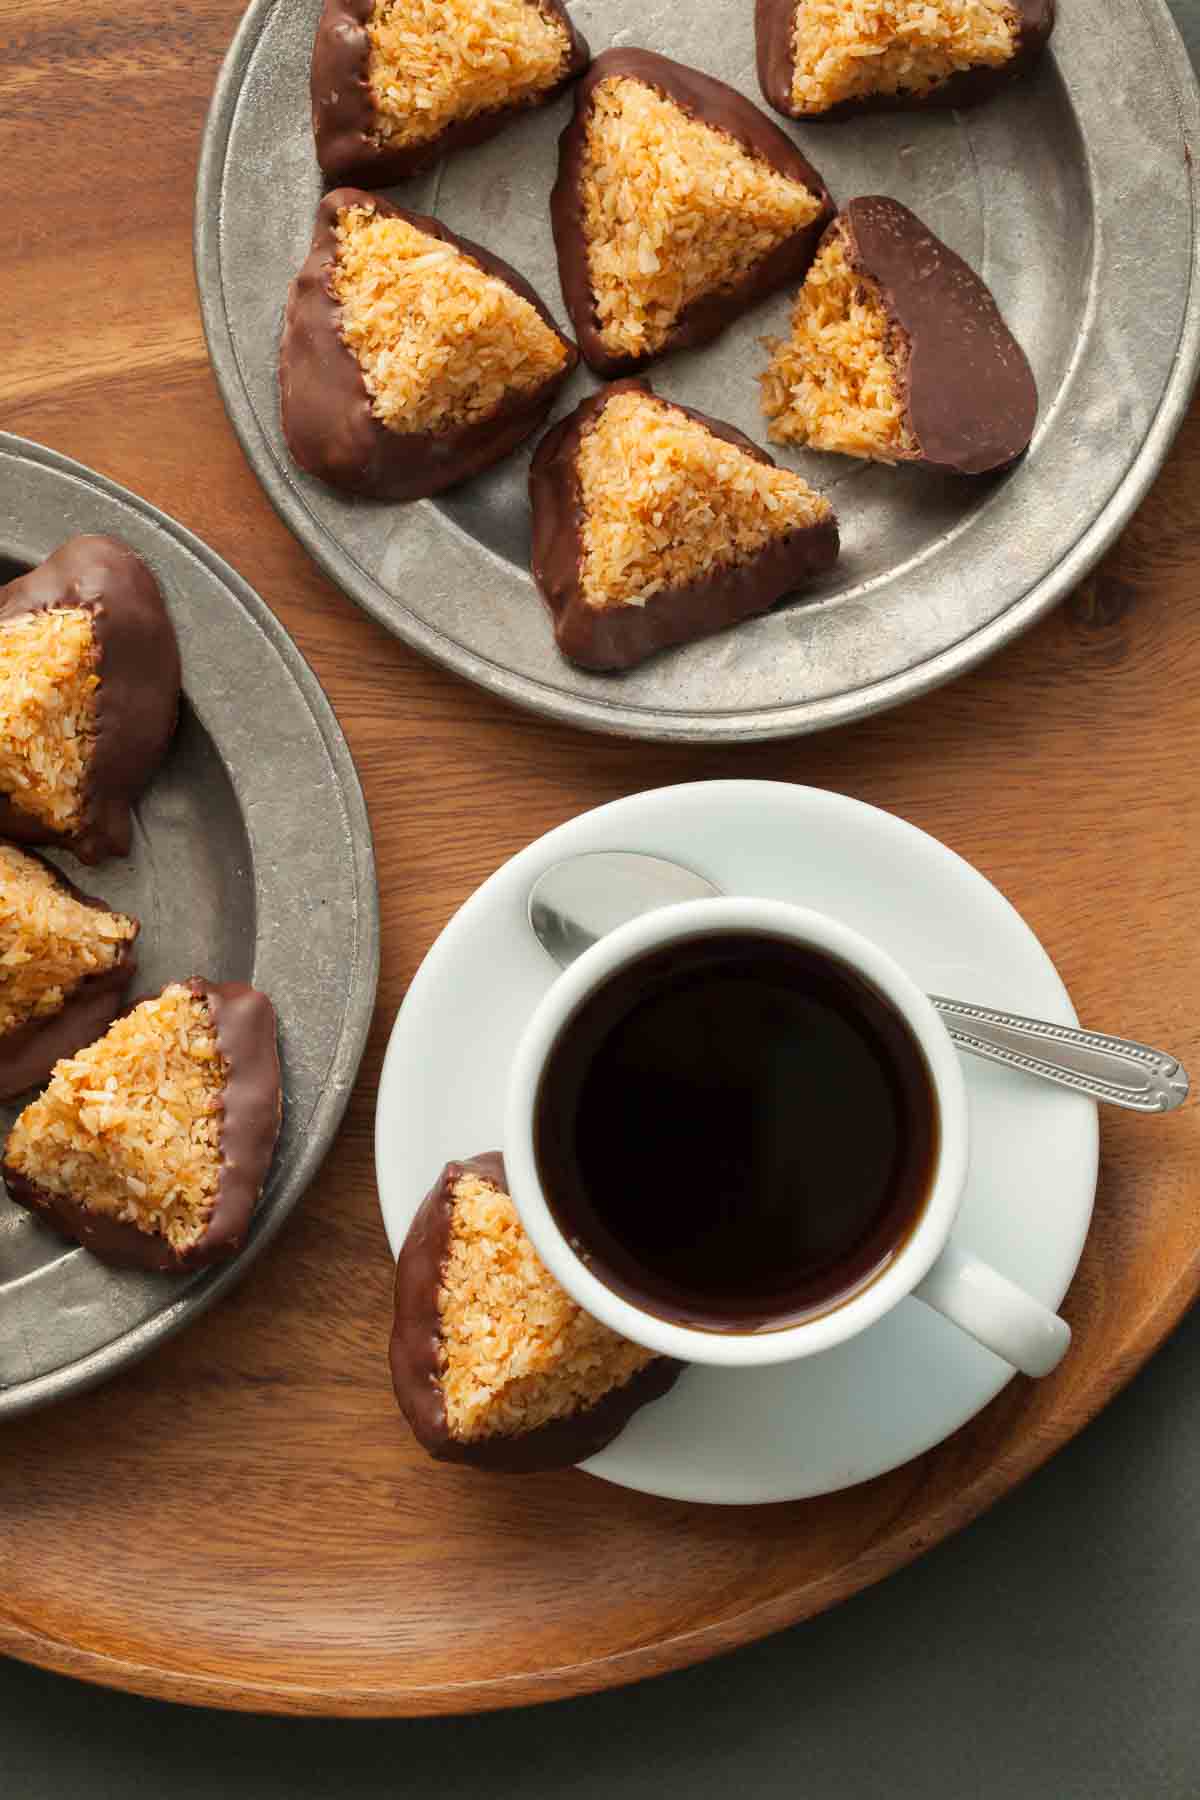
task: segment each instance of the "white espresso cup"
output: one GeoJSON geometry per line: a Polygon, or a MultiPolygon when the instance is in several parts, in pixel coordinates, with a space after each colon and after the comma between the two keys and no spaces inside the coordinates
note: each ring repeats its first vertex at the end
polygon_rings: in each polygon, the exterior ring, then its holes
{"type": "Polygon", "coordinates": [[[1070,1343],[1070,1329],[1062,1319],[958,1243],[953,1233],[968,1171],[968,1106],[959,1056],[932,1003],[890,956],[860,934],[830,917],[786,903],[748,898],[713,898],[673,905],[636,918],[600,939],[559,977],[537,1008],[519,1042],[509,1079],[503,1151],[510,1193],[532,1243],[546,1267],[586,1312],[629,1339],[651,1350],[686,1362],[737,1367],[780,1363],[825,1351],[867,1329],[911,1293],[1017,1369],[1033,1377],[1047,1374],[1060,1362],[1070,1343]],[[868,981],[897,1011],[926,1062],[937,1114],[938,1148],[922,1210],[915,1225],[874,1280],[813,1317],[765,1328],[709,1330],[671,1321],[617,1293],[596,1275],[561,1231],[542,1190],[535,1151],[535,1118],[543,1070],[563,1031],[584,1001],[628,965],[656,950],[719,932],[765,936],[824,953],[868,981]]]}

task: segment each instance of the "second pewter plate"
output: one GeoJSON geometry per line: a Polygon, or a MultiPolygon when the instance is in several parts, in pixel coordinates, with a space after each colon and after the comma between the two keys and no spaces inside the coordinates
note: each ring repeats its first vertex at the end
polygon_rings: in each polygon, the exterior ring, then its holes
{"type": "MultiPolygon", "coordinates": [[[[320,0],[253,0],[221,73],[206,130],[196,199],[196,262],[208,344],[226,405],[249,459],[283,518],[342,589],[403,640],[509,701],[587,728],[644,738],[723,742],[775,737],[831,726],[903,701],[960,673],[1022,631],[1077,584],[1125,524],[1159,468],[1188,403],[1200,351],[1195,172],[1188,147],[1200,126],[1200,105],[1189,60],[1162,0],[1091,0],[1062,7],[1050,54],[1035,73],[972,114],[911,114],[792,129],[838,199],[885,191],[908,205],[986,278],[1034,366],[1042,404],[1030,454],[1005,478],[979,482],[772,449],[832,498],[843,526],[843,558],[822,587],[764,617],[616,676],[591,675],[561,660],[528,571],[527,447],[473,483],[410,507],[348,499],[290,464],[279,429],[275,365],[287,285],[307,250],[321,185],[309,127],[308,62],[320,0]]],[[[512,261],[564,323],[547,206],[570,97],[517,121],[494,140],[388,192],[512,261]]],[[[614,44],[638,44],[702,68],[762,104],[754,74],[753,0],[690,0],[651,10],[639,0],[576,0],[570,11],[596,53],[614,44]]],[[[757,401],[761,335],[786,332],[790,294],[746,315],[709,349],[673,356],[648,371],[656,390],[767,440],[757,401]]],[[[582,370],[559,401],[562,413],[598,383],[582,370]]]]}
{"type": "MultiPolygon", "coordinates": [[[[278,1015],[284,1110],[276,1156],[244,1249],[232,1261],[184,1278],[115,1270],[54,1235],[0,1192],[0,1420],[76,1393],[149,1352],[235,1284],[280,1227],[314,1176],[338,1128],[359,1065],[372,1012],[378,966],[378,905],[369,825],[355,770],[339,726],[313,674],[275,616],[226,563],[154,507],[52,450],[0,433],[0,581],[8,581],[77,533],[110,533],[145,559],[160,583],[181,646],[184,696],[178,733],[162,768],[135,806],[131,855],[82,871],[72,858],[52,856],[83,888],[142,919],[131,999],[192,975],[251,981],[270,995],[278,1015]]],[[[19,1107],[0,1105],[0,1134],[6,1133],[19,1107]]]]}

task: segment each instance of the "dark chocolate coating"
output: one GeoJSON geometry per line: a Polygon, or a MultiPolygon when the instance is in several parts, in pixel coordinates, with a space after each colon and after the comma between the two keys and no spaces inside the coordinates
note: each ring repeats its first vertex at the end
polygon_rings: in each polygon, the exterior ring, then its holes
{"type": "MultiPolygon", "coordinates": [[[[136,971],[135,939],[123,946],[111,968],[86,975],[67,996],[62,1007],[54,1014],[33,1018],[0,1036],[0,1100],[9,1100],[44,1081],[59,1058],[70,1056],[100,1038],[119,1012],[126,991],[136,971]]],[[[30,850],[29,854],[80,904],[106,913],[113,910],[106,901],[81,891],[54,866],[30,850]]]]}
{"type": "Polygon", "coordinates": [[[569,1467],[598,1453],[617,1436],[638,1409],[668,1392],[684,1366],[668,1358],[656,1358],[622,1387],[612,1390],[586,1411],[544,1424],[520,1436],[495,1436],[467,1443],[453,1439],[448,1428],[440,1376],[441,1323],[437,1298],[450,1240],[454,1185],[469,1170],[507,1193],[504,1163],[499,1153],[487,1153],[447,1165],[414,1218],[397,1263],[394,1292],[394,1321],[390,1344],[390,1363],[395,1396],[419,1443],[436,1459],[509,1474],[533,1473],[569,1467]]]}
{"type": "Polygon", "coordinates": [[[485,142],[515,118],[557,97],[587,66],[590,56],[588,45],[572,23],[561,0],[536,0],[541,12],[562,22],[569,34],[569,50],[561,78],[550,87],[509,106],[496,108],[447,125],[436,137],[419,144],[403,146],[376,142],[377,113],[368,81],[369,41],[366,28],[374,0],[325,0],[314,42],[310,78],[313,132],[319,164],[328,182],[388,186],[427,168],[444,155],[485,142]]]}
{"type": "Polygon", "coordinates": [[[551,217],[563,292],[583,358],[602,376],[630,373],[679,348],[696,348],[714,339],[729,323],[779,289],[802,279],[813,259],[819,239],[834,213],[834,205],[820,175],[779,128],[739,93],[722,82],[644,49],[615,49],[598,56],[575,92],[575,114],[560,138],[558,171],[551,197],[551,217]],[[683,111],[736,140],[748,153],[763,158],[780,174],[803,185],[823,203],[815,220],[747,269],[733,286],[701,297],[685,308],[663,346],[644,356],[612,353],[602,342],[595,315],[580,196],[591,94],[600,82],[615,77],[635,78],[675,102],[683,111]]]}
{"type": "Polygon", "coordinates": [[[878,284],[884,310],[908,340],[909,350],[903,390],[905,417],[924,463],[962,474],[982,474],[1006,467],[1027,448],[1037,417],[1037,386],[1025,354],[1005,324],[990,290],[968,265],[902,204],[881,195],[851,200],[841,216],[847,235],[847,257],[852,267],[878,284]]]}
{"type": "Polygon", "coordinates": [[[160,1235],[144,1232],[134,1224],[90,1211],[83,1203],[48,1191],[4,1164],[0,1168],[11,1199],[36,1214],[60,1234],[73,1239],[110,1265],[168,1273],[185,1273],[229,1257],[240,1249],[270,1166],[281,1118],[281,1088],[274,1008],[266,995],[243,983],[212,983],[196,978],[185,985],[208,1003],[220,1051],[229,1071],[221,1098],[220,1165],[218,1188],[209,1222],[199,1241],[181,1252],[174,1249],[160,1235]]]}
{"type": "Polygon", "coordinates": [[[800,112],[791,98],[794,69],[793,30],[798,0],[756,0],[756,34],[758,79],[764,96],[772,107],[785,116],[809,123],[832,122],[873,112],[899,112],[932,109],[963,109],[982,104],[1013,80],[1028,72],[1046,47],[1055,23],[1055,0],[1009,0],[1020,21],[1016,50],[1008,62],[998,67],[978,67],[960,71],[923,94],[872,95],[843,101],[820,113],[800,112]]]}
{"type": "Polygon", "coordinates": [[[538,295],[511,266],[428,216],[398,208],[381,197],[345,187],[327,194],[318,210],[312,246],[289,291],[279,364],[282,427],[290,452],[301,467],[336,488],[377,499],[406,501],[429,496],[469,478],[507,455],[544,420],[556,394],[578,363],[578,352],[559,330],[538,295]],[[339,211],[351,206],[365,206],[382,215],[402,217],[419,230],[452,246],[524,298],[568,348],[563,370],[535,389],[510,395],[487,419],[437,432],[397,432],[375,417],[360,365],[340,334],[340,307],[330,283],[336,252],[335,233],[339,211]]]}
{"type": "Polygon", "coordinates": [[[25,614],[57,608],[83,609],[92,615],[99,681],[96,696],[94,747],[85,790],[82,827],[75,835],[54,832],[0,793],[0,836],[20,843],[66,847],[85,865],[128,853],[131,839],[130,806],[163,761],[177,722],[182,672],[177,641],[156,580],[144,562],[116,538],[89,535],[70,538],[37,567],[0,589],[0,625],[25,614]]]}
{"type": "MultiPolygon", "coordinates": [[[[587,668],[601,671],[627,668],[662,649],[709,634],[762,612],[833,564],[840,548],[835,516],[771,542],[750,562],[720,569],[707,578],[655,594],[647,603],[598,609],[587,604],[580,585],[582,512],[576,460],[583,431],[613,396],[625,391],[653,393],[647,381],[628,379],[612,384],[584,401],[542,439],[533,458],[529,481],[533,533],[532,572],[553,617],[556,639],[563,654],[587,668]]],[[[673,401],[669,405],[760,462],[774,466],[773,458],[731,426],[673,401]]]]}

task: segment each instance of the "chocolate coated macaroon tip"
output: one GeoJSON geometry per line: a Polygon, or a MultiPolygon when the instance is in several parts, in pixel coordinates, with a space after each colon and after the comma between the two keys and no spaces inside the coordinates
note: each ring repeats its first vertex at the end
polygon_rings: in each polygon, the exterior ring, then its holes
{"type": "MultiPolygon", "coordinates": [[[[551,196],[551,217],[563,293],[583,358],[599,374],[610,378],[636,372],[672,350],[698,347],[712,340],[738,316],[805,273],[825,224],[833,216],[834,206],[823,180],[785,133],[735,89],[690,67],[643,49],[610,49],[596,58],[575,91],[574,114],[560,137],[558,170],[551,196]],[[607,83],[636,83],[663,99],[684,124],[708,127],[725,146],[732,144],[751,167],[784,179],[808,196],[805,222],[782,229],[774,248],[745,259],[738,255],[720,280],[702,281],[677,314],[661,342],[614,341],[615,322],[620,310],[613,295],[601,318],[591,265],[585,187],[591,154],[589,140],[598,89],[607,83]]],[[[677,243],[660,245],[669,262],[677,262],[687,246],[705,243],[705,232],[692,230],[690,218],[677,243]]],[[[635,157],[634,172],[643,165],[635,157]]],[[[737,208],[726,209],[736,219],[737,208]]]]}
{"type": "MultiPolygon", "coordinates": [[[[756,58],[760,88],[769,105],[786,117],[814,124],[834,122],[871,113],[972,108],[985,102],[1033,69],[1048,44],[1055,22],[1055,0],[1012,0],[1007,9],[1014,31],[1011,55],[997,63],[982,44],[976,52],[988,58],[961,66],[963,39],[969,35],[970,20],[963,18],[953,40],[952,70],[919,87],[889,86],[887,46],[879,44],[879,28],[886,29],[886,14],[870,34],[869,55],[849,53],[843,56],[842,98],[837,97],[837,80],[832,95],[797,96],[796,73],[798,0],[755,0],[756,58]]],[[[909,19],[903,36],[898,33],[894,46],[909,62],[924,49],[937,49],[935,38],[923,44],[919,22],[909,19]]],[[[818,45],[818,63],[828,69],[835,46],[827,41],[818,45]]],[[[947,10],[948,0],[934,0],[930,10],[936,16],[947,10]]]]}
{"type": "MultiPolygon", "coordinates": [[[[529,110],[551,101],[587,68],[591,52],[561,0],[529,0],[529,4],[561,30],[563,41],[562,69],[552,81],[531,92],[520,92],[510,101],[451,116],[434,135],[406,139],[384,131],[377,96],[370,79],[371,42],[368,30],[377,0],[325,0],[314,38],[310,72],[310,100],[314,142],[321,170],[330,184],[352,182],[371,187],[388,186],[424,171],[445,156],[485,142],[529,110]]],[[[436,35],[428,47],[431,56],[437,52],[436,35]]]]}
{"type": "Polygon", "coordinates": [[[762,403],[773,441],[887,463],[921,463],[958,475],[981,475],[1008,467],[1028,446],[1036,420],[1038,391],[1028,362],[982,279],[905,206],[887,196],[869,195],[852,200],[824,234],[809,276],[796,295],[788,338],[765,340],[771,358],[761,375],[762,403]]]}
{"type": "MultiPolygon", "coordinates": [[[[58,868],[33,851],[0,843],[0,891],[9,881],[24,892],[24,915],[35,922],[18,969],[25,979],[25,1004],[16,1010],[19,1021],[0,1034],[0,1100],[12,1100],[45,1081],[59,1058],[72,1055],[101,1036],[118,1013],[137,968],[136,944],[141,922],[76,887],[58,868]],[[42,987],[41,1000],[58,991],[58,1004],[51,1011],[38,1011],[36,991],[29,988],[30,977],[42,987]],[[89,915],[109,915],[112,922],[107,933],[97,938],[89,934],[89,915]],[[72,945],[82,974],[62,988],[64,961],[70,967],[72,945]],[[72,908],[66,908],[65,943],[63,911],[52,903],[60,895],[86,911],[71,918],[72,908]]],[[[15,977],[9,985],[0,980],[0,1000],[12,1005],[18,983],[15,977]]]]}
{"type": "MultiPolygon", "coordinates": [[[[36,616],[62,612],[86,615],[91,630],[90,696],[76,703],[91,706],[90,718],[72,725],[67,735],[86,744],[76,807],[67,823],[57,823],[48,803],[39,805],[28,789],[0,791],[0,835],[26,845],[51,845],[66,849],[87,865],[129,853],[132,805],[164,759],[177,723],[181,690],[181,667],[177,641],[158,583],[146,563],[118,539],[100,535],[84,535],[68,539],[39,566],[0,589],[0,630],[36,616]]],[[[46,713],[45,731],[56,730],[56,720],[46,713]]]]}
{"type": "Polygon", "coordinates": [[[376,194],[342,187],[326,195],[318,207],[311,250],[290,288],[279,360],[281,423],[290,454],[300,467],[334,488],[371,499],[404,502],[426,497],[463,482],[503,458],[542,423],[558,390],[579,361],[575,346],[558,329],[540,297],[509,264],[430,217],[395,206],[376,194]],[[398,220],[464,259],[464,267],[499,282],[533,313],[532,327],[557,348],[554,366],[537,383],[512,387],[483,417],[454,419],[435,428],[399,429],[385,421],[368,386],[364,365],[346,338],[344,310],[335,290],[340,220],[358,215],[370,220],[398,220]]]}
{"type": "MultiPolygon", "coordinates": [[[[396,1400],[420,1445],[433,1459],[503,1474],[530,1474],[568,1468],[598,1453],[617,1436],[637,1410],[669,1391],[683,1366],[666,1358],[650,1358],[610,1333],[603,1333],[607,1353],[642,1363],[632,1375],[580,1406],[574,1399],[574,1378],[562,1371],[558,1404],[548,1407],[546,1389],[555,1385],[555,1356],[542,1358],[542,1419],[516,1430],[507,1416],[494,1422],[497,1427],[466,1434],[452,1423],[448,1405],[448,1361],[445,1351],[444,1287],[458,1206],[469,1204],[463,1189],[482,1189],[501,1213],[493,1243],[499,1262],[511,1265],[519,1228],[512,1213],[502,1156],[494,1152],[447,1163],[415,1216],[397,1262],[394,1286],[394,1321],[388,1354],[396,1400]]],[[[490,1379],[495,1379],[496,1344],[489,1336],[487,1358],[490,1379]]],[[[492,1405],[502,1411],[505,1380],[499,1379],[492,1405]]],[[[544,1285],[552,1280],[538,1264],[532,1279],[544,1285]]],[[[593,1375],[600,1350],[592,1344],[587,1360],[593,1375]]],[[[483,1290],[489,1264],[481,1260],[477,1273],[483,1290]]]]}
{"type": "Polygon", "coordinates": [[[965,475],[989,474],[1009,467],[1028,448],[1038,416],[1037,384],[1024,352],[1004,320],[989,288],[968,264],[931,232],[913,212],[888,196],[872,195],[851,200],[844,213],[852,263],[877,284],[884,307],[909,341],[905,389],[906,416],[922,462],[965,475]]]}
{"type": "MultiPolygon", "coordinates": [[[[216,1099],[215,1186],[201,1203],[199,1188],[190,1196],[196,1217],[187,1219],[190,1234],[173,1241],[163,1227],[163,1215],[132,1198],[139,1191],[122,1176],[123,1205],[118,1211],[84,1190],[79,1168],[62,1159],[60,1145],[80,1130],[78,1086],[95,1078],[106,1055],[112,1068],[128,1069],[126,1063],[114,1063],[114,1047],[138,1018],[155,1009],[141,1001],[81,1055],[88,1067],[59,1070],[42,1096],[23,1111],[8,1136],[1,1171],[11,1199],[110,1265],[177,1275],[232,1257],[241,1247],[269,1171],[281,1120],[282,1096],[275,1011],[267,995],[243,982],[216,983],[195,977],[186,983],[171,984],[152,1000],[169,1001],[188,1010],[187,1036],[205,1019],[221,1060],[204,1059],[204,1066],[220,1076],[216,1099]]],[[[139,1065],[136,1080],[113,1073],[107,1135],[115,1151],[120,1141],[120,1108],[135,1096],[150,1130],[157,1098],[145,1085],[139,1065]]],[[[185,1165],[167,1164],[175,1205],[181,1205],[185,1186],[195,1182],[194,1150],[185,1165]]],[[[157,1037],[165,1055],[175,1043],[173,1030],[164,1038],[162,1022],[147,1021],[139,1029],[157,1037]]],[[[178,1132],[178,1117],[159,1114],[160,1126],[178,1132]]],[[[176,1094],[176,1107],[186,1104],[185,1086],[176,1094]]],[[[143,1169],[149,1181],[155,1176],[143,1157],[143,1169]]]]}
{"type": "Polygon", "coordinates": [[[839,552],[838,520],[829,504],[789,471],[776,471],[772,457],[734,427],[657,395],[645,380],[626,377],[587,398],[543,439],[534,455],[529,480],[533,525],[532,575],[551,614],[558,648],[575,663],[597,672],[624,671],[660,651],[721,630],[762,613],[831,568],[839,552]],[[589,504],[581,468],[588,438],[607,429],[607,409],[631,404],[645,419],[643,431],[622,431],[615,445],[621,461],[616,477],[598,496],[638,559],[617,558],[621,579],[635,566],[650,592],[613,592],[587,550],[589,504]],[[656,531],[672,534],[675,574],[662,574],[654,535],[646,530],[641,548],[630,537],[646,508],[639,508],[639,476],[657,477],[637,466],[649,427],[662,424],[671,434],[677,451],[675,485],[669,494],[657,488],[652,505],[661,515],[656,531]],[[757,539],[757,548],[737,555],[721,554],[721,511],[740,521],[739,543],[757,539]],[[767,498],[757,492],[761,469],[770,470],[776,491],[767,498]],[[687,521],[715,513],[712,527],[698,536],[687,521]],[[794,523],[781,525],[784,504],[792,506],[794,523]],[[685,463],[688,456],[697,459],[694,476],[685,463]]]}

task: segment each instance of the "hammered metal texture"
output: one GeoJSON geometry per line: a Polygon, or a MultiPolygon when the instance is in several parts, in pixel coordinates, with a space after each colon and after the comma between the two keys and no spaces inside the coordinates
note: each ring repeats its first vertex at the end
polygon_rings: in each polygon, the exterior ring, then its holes
{"type": "MultiPolygon", "coordinates": [[[[344,591],[405,641],[511,701],[585,727],[633,736],[703,741],[766,738],[829,726],[898,703],[959,673],[1025,628],[1078,582],[1124,524],[1158,468],[1185,409],[1197,367],[1195,175],[1185,147],[1200,120],[1192,68],[1162,0],[1096,0],[1062,7],[1051,54],[1033,77],[972,114],[885,116],[793,131],[840,200],[880,190],[903,200],[985,276],[1033,363],[1042,401],[1032,452],[1007,478],[970,481],[810,454],[779,454],[834,499],[843,526],[844,558],[819,589],[763,618],[615,677],[584,673],[560,659],[528,573],[527,450],[450,496],[406,508],[343,498],[290,465],[279,432],[275,364],[287,283],[305,254],[321,186],[308,127],[307,66],[319,0],[254,0],[227,59],[208,120],[197,195],[196,256],[206,333],[226,407],[251,461],[280,514],[344,591]]],[[[390,193],[510,259],[564,320],[546,205],[568,98],[390,193]]],[[[645,45],[718,75],[757,101],[751,0],[579,0],[571,12],[597,52],[613,44],[645,45]]],[[[786,331],[789,295],[747,316],[711,348],[670,358],[651,371],[658,390],[766,440],[756,397],[761,335],[786,331]]],[[[560,399],[563,412],[597,384],[583,371],[560,399]]]]}
{"type": "MultiPolygon", "coordinates": [[[[280,624],[242,580],[199,541],[147,504],[54,452],[0,433],[0,580],[10,579],[77,532],[111,532],[144,557],[160,582],[180,640],[185,692],[180,729],[166,763],[137,806],[131,857],[84,871],[65,856],[61,865],[90,891],[143,920],[134,996],[191,975],[250,980],[270,994],[278,1011],[285,1113],[277,1156],[245,1250],[229,1265],[184,1279],[115,1271],[59,1239],[0,1193],[0,1417],[24,1412],[92,1384],[150,1350],[233,1285],[276,1233],[314,1175],[338,1128],[360,1061],[373,1006],[378,964],[378,908],[369,824],[349,751],[319,685],[280,624]]],[[[0,1130],[6,1131],[19,1108],[0,1106],[0,1130]]]]}

